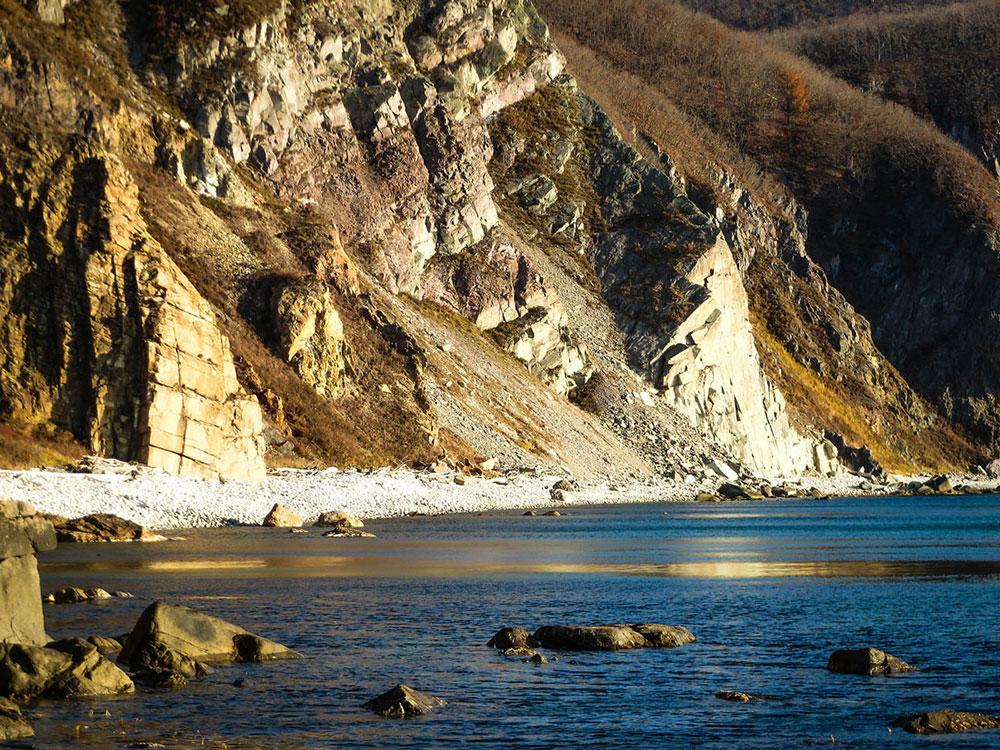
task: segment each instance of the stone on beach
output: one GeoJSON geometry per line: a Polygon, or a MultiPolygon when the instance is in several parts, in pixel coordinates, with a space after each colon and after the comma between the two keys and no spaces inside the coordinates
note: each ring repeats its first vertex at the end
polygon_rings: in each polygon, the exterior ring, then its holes
{"type": "Polygon", "coordinates": [[[446,705],[445,701],[434,696],[417,691],[404,684],[399,684],[386,692],[367,702],[362,706],[381,716],[388,718],[403,718],[430,713],[435,707],[446,705]]]}
{"type": "Polygon", "coordinates": [[[141,664],[151,650],[161,646],[198,661],[215,662],[260,661],[301,657],[297,653],[280,644],[258,636],[221,619],[183,606],[154,602],[142,614],[119,655],[119,662],[130,665],[141,664]]]}
{"type": "Polygon", "coordinates": [[[321,513],[313,525],[323,527],[339,527],[362,528],[364,525],[361,519],[342,510],[337,510],[321,513]]]}
{"type": "Polygon", "coordinates": [[[151,532],[137,524],[112,514],[97,513],[68,521],[56,527],[56,536],[61,543],[122,542],[142,542],[165,541],[165,537],[151,532]]]}
{"type": "Polygon", "coordinates": [[[875,676],[910,672],[919,670],[900,659],[879,649],[871,647],[857,649],[844,649],[833,652],[828,661],[828,670],[836,673],[875,676]]]}
{"type": "Polygon", "coordinates": [[[262,525],[266,527],[279,528],[286,528],[301,527],[303,524],[303,519],[293,511],[280,503],[276,503],[272,508],[264,519],[262,525]]]}
{"type": "Polygon", "coordinates": [[[933,711],[900,717],[893,722],[893,726],[900,727],[911,733],[922,734],[956,733],[961,732],[992,729],[1000,729],[1000,716],[982,713],[959,711],[948,709],[940,709],[933,711]]]}
{"type": "Polygon", "coordinates": [[[648,623],[633,625],[564,626],[546,626],[538,629],[532,636],[532,642],[543,647],[564,650],[619,650],[643,648],[671,648],[696,641],[694,635],[685,628],[648,623]]]}

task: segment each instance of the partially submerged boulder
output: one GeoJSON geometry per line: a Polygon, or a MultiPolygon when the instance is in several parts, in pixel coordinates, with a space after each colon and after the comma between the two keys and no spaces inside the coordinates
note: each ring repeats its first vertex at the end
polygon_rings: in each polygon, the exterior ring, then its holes
{"type": "Polygon", "coordinates": [[[363,707],[368,709],[381,716],[389,718],[403,718],[430,713],[434,708],[447,704],[443,700],[431,695],[417,691],[404,684],[399,684],[386,692],[365,703],[363,707]]]}
{"type": "Polygon", "coordinates": [[[128,665],[134,670],[136,679],[144,684],[159,687],[182,687],[189,679],[205,676],[211,672],[210,667],[178,651],[169,648],[160,642],[151,642],[134,654],[128,665]]]}
{"type": "Polygon", "coordinates": [[[219,618],[199,612],[188,607],[155,602],[143,612],[119,655],[119,662],[138,669],[163,647],[198,661],[213,662],[262,661],[277,659],[300,658],[299,654],[280,644],[253,634],[219,618]]]}
{"type": "Polygon", "coordinates": [[[546,626],[538,629],[532,636],[532,641],[541,647],[565,650],[621,650],[641,648],[671,648],[696,641],[694,635],[685,628],[651,623],[630,625],[566,626],[546,626]]]}
{"type": "Polygon", "coordinates": [[[982,713],[959,711],[948,709],[942,709],[928,712],[900,717],[893,722],[893,726],[900,727],[911,733],[924,734],[952,733],[992,729],[1000,729],[1000,716],[982,713]]]}
{"type": "Polygon", "coordinates": [[[80,639],[72,639],[52,644],[53,648],[16,644],[0,645],[0,695],[18,700],[25,700],[41,696],[52,698],[117,695],[134,692],[134,684],[127,674],[99,653],[94,645],[80,639]]]}
{"type": "Polygon", "coordinates": [[[0,698],[0,741],[4,741],[29,738],[34,736],[34,732],[31,726],[24,718],[17,704],[7,698],[0,698]]]}
{"type": "Polygon", "coordinates": [[[110,592],[101,588],[84,589],[76,587],[65,587],[56,591],[43,595],[42,601],[46,603],[55,603],[59,604],[74,603],[115,598],[133,598],[132,594],[122,591],[110,592]]]}
{"type": "Polygon", "coordinates": [[[337,527],[323,533],[321,536],[333,538],[375,538],[375,534],[361,529],[343,526],[337,527]]]}
{"type": "Polygon", "coordinates": [[[755,695],[740,691],[718,691],[714,694],[716,698],[732,702],[745,703],[771,700],[770,696],[755,695]]]}
{"type": "Polygon", "coordinates": [[[165,541],[165,537],[149,531],[138,524],[111,514],[98,513],[70,520],[56,527],[56,536],[61,543],[124,542],[142,542],[165,541]]]}
{"type": "Polygon", "coordinates": [[[505,627],[500,630],[488,641],[487,646],[502,650],[528,648],[530,644],[531,637],[529,633],[526,629],[518,627],[505,627]]]}
{"type": "Polygon", "coordinates": [[[293,511],[280,503],[276,503],[263,520],[262,525],[266,527],[285,528],[301,527],[303,524],[303,518],[293,511]]]}
{"type": "Polygon", "coordinates": [[[894,656],[877,648],[867,647],[859,649],[844,649],[833,652],[828,661],[828,670],[836,673],[875,676],[917,671],[917,668],[894,656]]]}

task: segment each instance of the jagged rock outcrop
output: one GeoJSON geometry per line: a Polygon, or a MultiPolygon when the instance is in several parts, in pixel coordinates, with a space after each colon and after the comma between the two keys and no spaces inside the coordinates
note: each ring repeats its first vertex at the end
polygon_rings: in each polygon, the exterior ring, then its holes
{"type": "Polygon", "coordinates": [[[336,398],[346,385],[347,352],[343,326],[340,316],[332,301],[329,289],[320,281],[288,284],[276,290],[271,298],[282,357],[290,363],[302,379],[325,398],[336,398]]]}
{"type": "Polygon", "coordinates": [[[36,514],[28,503],[0,500],[0,643],[20,643],[39,646],[49,642],[44,627],[39,578],[35,553],[56,549],[56,538],[52,524],[36,514]]]}

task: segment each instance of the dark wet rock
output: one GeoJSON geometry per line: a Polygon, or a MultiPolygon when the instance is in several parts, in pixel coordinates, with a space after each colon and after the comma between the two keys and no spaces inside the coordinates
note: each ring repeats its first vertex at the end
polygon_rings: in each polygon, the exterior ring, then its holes
{"type": "Polygon", "coordinates": [[[714,694],[716,698],[732,702],[745,703],[770,700],[770,696],[761,696],[739,691],[719,691],[714,694]]]}
{"type": "Polygon", "coordinates": [[[143,646],[130,655],[129,666],[135,671],[137,678],[146,683],[159,683],[163,681],[165,675],[178,675],[186,679],[205,676],[210,673],[210,669],[204,664],[179,651],[169,648],[161,642],[155,641],[147,641],[143,646]]]}
{"type": "Polygon", "coordinates": [[[0,698],[0,741],[23,739],[34,737],[34,732],[31,726],[24,718],[17,704],[7,698],[0,698]]]}
{"type": "Polygon", "coordinates": [[[399,684],[377,697],[365,703],[363,707],[368,709],[381,716],[389,718],[403,718],[426,714],[430,712],[436,707],[445,705],[445,701],[431,695],[419,692],[404,684],[399,684]]]}
{"type": "Polygon", "coordinates": [[[243,688],[249,685],[248,681],[244,678],[239,678],[232,681],[232,686],[239,688],[243,688]]]}
{"type": "Polygon", "coordinates": [[[543,516],[550,517],[559,517],[563,515],[560,511],[555,510],[551,510],[544,513],[543,516]]]}
{"type": "Polygon", "coordinates": [[[280,644],[252,634],[219,618],[186,607],[155,602],[143,612],[123,648],[118,661],[135,669],[141,668],[142,661],[159,652],[159,646],[197,661],[212,662],[259,661],[301,657],[297,653],[280,644]]]}
{"type": "Polygon", "coordinates": [[[22,701],[40,696],[54,698],[115,695],[132,692],[134,688],[132,681],[125,673],[99,653],[96,647],[79,638],[55,643],[59,648],[38,647],[21,644],[0,645],[0,695],[22,701]]]}
{"type": "Polygon", "coordinates": [[[374,538],[375,534],[364,530],[345,526],[340,526],[323,533],[322,537],[339,538],[374,538]]]}
{"type": "Polygon", "coordinates": [[[59,543],[126,542],[141,542],[164,541],[166,537],[150,532],[138,524],[111,514],[93,514],[68,521],[56,527],[56,535],[59,543]]]}
{"type": "Polygon", "coordinates": [[[548,659],[542,654],[537,652],[532,654],[529,658],[525,660],[525,663],[540,664],[544,664],[548,663],[548,659]]]}
{"type": "Polygon", "coordinates": [[[749,489],[737,484],[728,482],[720,485],[717,491],[718,495],[727,499],[756,500],[763,499],[764,496],[760,493],[749,489]]]}
{"type": "Polygon", "coordinates": [[[533,657],[538,653],[535,649],[528,647],[514,647],[503,650],[502,652],[504,656],[513,657],[533,657]]]}
{"type": "Polygon", "coordinates": [[[902,660],[877,648],[867,647],[868,648],[836,650],[829,658],[828,665],[829,671],[838,673],[874,676],[918,671],[916,667],[911,666],[902,660]]]}
{"type": "Polygon", "coordinates": [[[641,648],[658,648],[678,646],[695,640],[693,634],[683,628],[654,624],[633,625],[559,626],[548,626],[540,628],[533,634],[532,639],[536,644],[546,648],[565,650],[619,650],[641,648]]]}
{"type": "Polygon", "coordinates": [[[909,732],[917,734],[929,734],[952,733],[993,729],[1000,729],[1000,716],[982,713],[955,711],[948,708],[928,712],[900,717],[893,722],[893,726],[902,728],[909,732]]]}
{"type": "Polygon", "coordinates": [[[505,627],[497,632],[488,642],[487,646],[498,649],[505,649],[529,648],[531,637],[528,631],[523,628],[517,627],[505,627]]]}
{"type": "Polygon", "coordinates": [[[521,515],[526,516],[536,516],[537,514],[536,512],[532,510],[527,510],[529,511],[526,511],[521,515]]]}

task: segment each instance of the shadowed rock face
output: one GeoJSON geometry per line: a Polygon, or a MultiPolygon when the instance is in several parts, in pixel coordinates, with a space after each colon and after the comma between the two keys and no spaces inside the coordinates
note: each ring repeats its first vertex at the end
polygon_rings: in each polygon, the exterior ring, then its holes
{"type": "Polygon", "coordinates": [[[134,692],[134,683],[124,672],[100,654],[96,647],[84,641],[79,641],[83,648],[77,648],[77,644],[69,644],[66,651],[19,644],[0,645],[0,694],[20,700],[25,700],[41,696],[58,698],[115,695],[134,692]]]}
{"type": "Polygon", "coordinates": [[[385,718],[405,718],[429,713],[437,707],[445,705],[445,701],[431,695],[417,691],[404,684],[399,684],[381,695],[365,703],[364,707],[385,718]]]}
{"type": "Polygon", "coordinates": [[[114,515],[100,513],[62,522],[55,528],[58,541],[64,543],[134,542],[161,541],[165,538],[149,531],[140,525],[114,515]]]}
{"type": "Polygon", "coordinates": [[[918,669],[898,658],[879,649],[869,647],[867,648],[835,651],[830,657],[828,663],[828,671],[848,674],[867,675],[872,676],[893,674],[914,671],[918,669]]]}
{"type": "Polygon", "coordinates": [[[0,741],[30,738],[35,735],[31,726],[23,717],[17,704],[5,698],[0,698],[0,741]]]}
{"type": "Polygon", "coordinates": [[[941,709],[925,713],[901,717],[893,722],[893,726],[902,727],[908,732],[918,734],[929,734],[952,733],[993,729],[1000,729],[1000,716],[981,713],[958,711],[947,709],[941,709]]]}

